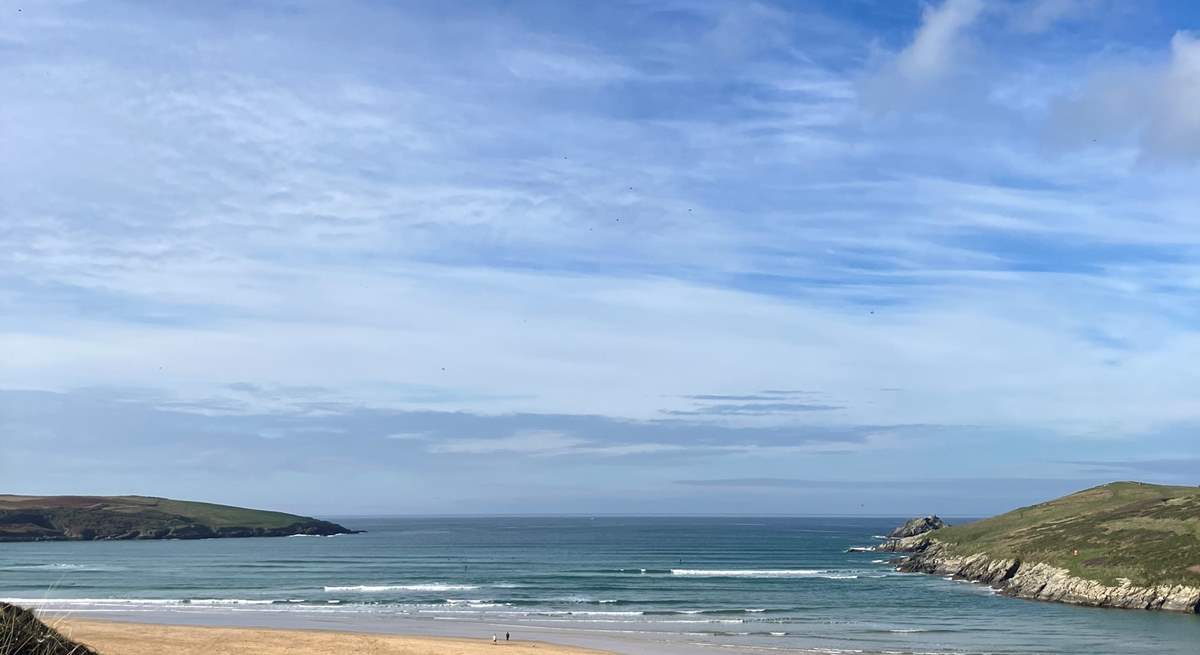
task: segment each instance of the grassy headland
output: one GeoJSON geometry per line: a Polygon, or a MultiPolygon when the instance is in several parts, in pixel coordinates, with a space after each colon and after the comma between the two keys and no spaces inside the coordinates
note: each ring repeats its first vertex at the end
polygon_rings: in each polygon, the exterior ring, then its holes
{"type": "Polygon", "coordinates": [[[993,558],[1045,563],[1068,570],[1074,576],[1116,586],[1125,578],[1133,585],[1177,585],[1200,586],[1200,487],[1154,485],[1135,482],[1114,482],[980,521],[940,529],[930,535],[947,546],[950,552],[965,555],[984,553],[993,558]]]}
{"type": "Polygon", "coordinates": [[[79,540],[196,538],[342,534],[353,532],[337,524],[312,518],[279,512],[257,510],[207,503],[138,496],[26,496],[0,495],[0,541],[79,540]]]}

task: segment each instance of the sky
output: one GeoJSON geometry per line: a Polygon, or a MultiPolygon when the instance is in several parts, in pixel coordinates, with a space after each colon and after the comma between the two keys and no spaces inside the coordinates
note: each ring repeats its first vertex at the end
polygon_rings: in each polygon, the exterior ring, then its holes
{"type": "Polygon", "coordinates": [[[155,494],[323,515],[543,513],[986,515],[1115,479],[1200,484],[1200,184],[1200,9],[1194,4],[1095,0],[764,2],[36,2],[0,2],[0,480],[8,493],[155,494]]]}

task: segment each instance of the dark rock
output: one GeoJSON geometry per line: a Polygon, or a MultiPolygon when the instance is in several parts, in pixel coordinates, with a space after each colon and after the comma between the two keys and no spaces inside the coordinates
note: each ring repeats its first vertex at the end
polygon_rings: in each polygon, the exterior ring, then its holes
{"type": "Polygon", "coordinates": [[[894,539],[899,539],[916,536],[948,526],[941,518],[935,515],[920,517],[911,519],[901,526],[897,527],[889,533],[888,537],[894,539]]]}
{"type": "Polygon", "coordinates": [[[1013,559],[993,558],[981,553],[964,556],[953,552],[947,545],[928,537],[907,540],[910,555],[899,562],[897,570],[934,574],[988,584],[1006,595],[1022,598],[1103,607],[1150,609],[1200,613],[1200,587],[1181,585],[1138,586],[1122,581],[1114,586],[1072,575],[1068,570],[1042,563],[1031,563],[1013,559]]]}

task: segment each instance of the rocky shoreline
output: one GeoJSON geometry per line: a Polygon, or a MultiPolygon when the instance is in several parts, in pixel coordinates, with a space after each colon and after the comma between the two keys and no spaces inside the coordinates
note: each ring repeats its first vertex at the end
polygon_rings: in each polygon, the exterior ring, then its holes
{"type": "Polygon", "coordinates": [[[1181,585],[1140,586],[1129,584],[1109,585],[1071,575],[1068,570],[1041,563],[1022,562],[1016,559],[994,559],[983,553],[960,555],[928,533],[912,537],[890,540],[876,547],[877,551],[903,553],[904,557],[896,560],[897,570],[941,575],[990,585],[1004,595],[1028,599],[1101,607],[1174,611],[1200,613],[1200,587],[1181,585]]]}

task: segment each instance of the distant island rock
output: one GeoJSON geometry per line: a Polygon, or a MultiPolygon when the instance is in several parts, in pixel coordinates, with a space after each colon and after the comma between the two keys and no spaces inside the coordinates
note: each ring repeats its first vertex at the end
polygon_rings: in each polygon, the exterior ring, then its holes
{"type": "Polygon", "coordinates": [[[897,562],[900,571],[929,573],[989,584],[1008,596],[1102,607],[1200,612],[1200,488],[1118,481],[987,519],[890,541],[879,548],[908,554],[897,562]]]}
{"type": "Polygon", "coordinates": [[[138,496],[32,496],[0,495],[0,542],[29,541],[185,539],[241,537],[268,537],[302,535],[324,536],[357,533],[333,522],[279,512],[257,510],[207,503],[138,496]]]}
{"type": "Polygon", "coordinates": [[[930,515],[911,519],[904,524],[894,529],[888,534],[888,538],[897,539],[911,537],[915,536],[946,527],[947,525],[941,518],[935,515],[930,515]]]}

